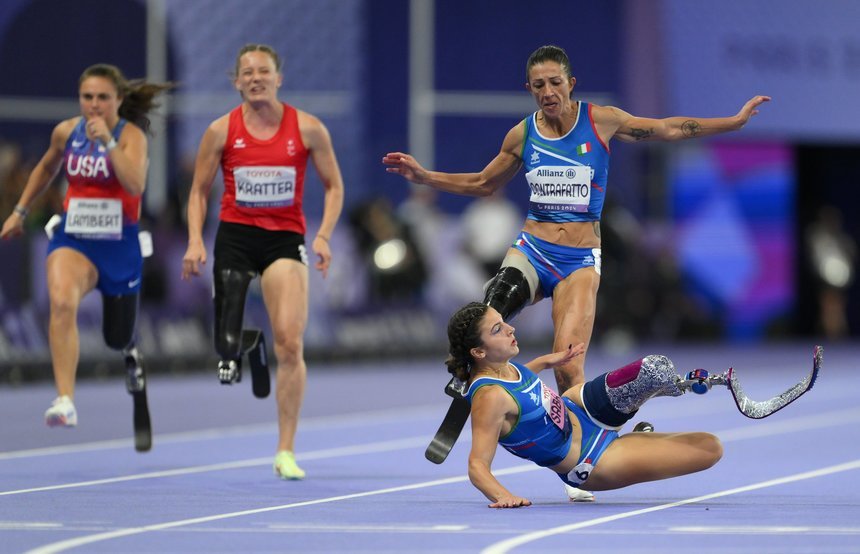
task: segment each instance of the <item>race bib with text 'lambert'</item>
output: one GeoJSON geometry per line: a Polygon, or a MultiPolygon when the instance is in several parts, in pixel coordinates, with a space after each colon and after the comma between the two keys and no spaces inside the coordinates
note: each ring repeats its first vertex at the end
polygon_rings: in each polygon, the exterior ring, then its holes
{"type": "Polygon", "coordinates": [[[121,199],[103,198],[71,198],[69,202],[64,230],[68,234],[87,239],[118,240],[122,239],[122,203],[121,199]]]}

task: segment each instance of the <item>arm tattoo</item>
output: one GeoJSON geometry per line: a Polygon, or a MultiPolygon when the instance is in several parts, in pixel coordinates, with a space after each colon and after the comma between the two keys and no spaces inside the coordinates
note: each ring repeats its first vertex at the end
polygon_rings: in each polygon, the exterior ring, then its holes
{"type": "Polygon", "coordinates": [[[682,132],[685,137],[694,137],[698,136],[701,132],[701,125],[697,121],[693,120],[687,120],[682,124],[681,128],[682,132]]]}
{"type": "Polygon", "coordinates": [[[599,221],[595,221],[594,223],[593,221],[593,229],[595,236],[599,239],[601,238],[600,227],[599,221]]]}
{"type": "Polygon", "coordinates": [[[634,139],[638,141],[647,139],[655,133],[654,129],[649,129],[631,128],[629,133],[634,139]]]}

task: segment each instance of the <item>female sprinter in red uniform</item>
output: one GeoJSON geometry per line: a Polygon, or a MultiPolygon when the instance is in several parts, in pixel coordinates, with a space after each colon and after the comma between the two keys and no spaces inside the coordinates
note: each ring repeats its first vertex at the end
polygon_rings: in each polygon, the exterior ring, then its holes
{"type": "Polygon", "coordinates": [[[274,338],[274,351],[277,359],[276,390],[279,418],[279,439],[274,465],[275,474],[284,479],[302,479],[306,473],[296,464],[293,452],[298,417],[306,379],[306,368],[303,356],[303,337],[308,311],[308,258],[305,246],[305,222],[302,200],[306,162],[311,159],[326,191],[321,225],[310,246],[317,257],[315,266],[325,277],[331,260],[329,241],[343,205],[343,182],[328,131],[319,119],[278,100],[278,90],[282,83],[281,60],[269,45],[245,45],[237,55],[234,83],[242,98],[241,105],[212,123],[201,139],[188,206],[189,245],[183,260],[183,279],[198,275],[207,257],[202,235],[209,193],[219,167],[222,171],[224,183],[219,226],[214,247],[215,317],[215,346],[220,357],[219,376],[224,385],[239,379],[242,350],[242,319],[248,283],[260,274],[262,290],[274,338]]]}

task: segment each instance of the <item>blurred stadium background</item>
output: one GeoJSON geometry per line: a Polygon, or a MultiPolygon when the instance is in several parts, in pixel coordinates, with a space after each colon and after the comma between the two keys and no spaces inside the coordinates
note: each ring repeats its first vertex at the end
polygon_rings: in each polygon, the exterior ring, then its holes
{"type": "MultiPolygon", "coordinates": [[[[529,198],[520,176],[497,198],[479,201],[417,189],[384,171],[379,159],[390,150],[410,151],[426,166],[455,172],[480,170],[497,152],[506,131],[536,108],[523,87],[527,55],[542,44],[560,44],[571,56],[578,98],[618,106],[639,116],[731,116],[755,93],[774,97],[741,133],[679,144],[612,144],[610,187],[602,225],[604,261],[593,347],[636,350],[641,343],[696,342],[856,341],[860,328],[860,300],[855,279],[860,205],[860,4],[854,0],[724,0],[718,3],[683,0],[580,0],[538,5],[515,0],[4,0],[0,5],[0,217],[7,217],[57,121],[78,114],[77,79],[84,67],[100,61],[119,65],[127,76],[178,82],[156,117],[143,225],[155,236],[155,255],[147,260],[138,333],[153,370],[185,371],[213,366],[211,276],[184,283],[178,276],[185,247],[184,210],[198,140],[209,122],[239,103],[229,78],[237,49],[249,42],[272,44],[285,60],[282,99],[319,116],[330,128],[346,183],[346,209],[333,239],[334,265],[325,282],[312,271],[307,357],[311,363],[331,358],[444,356],[444,322],[458,305],[482,297],[481,287],[520,225],[529,198]]],[[[64,183],[58,182],[33,208],[26,239],[0,243],[0,383],[49,378],[43,225],[61,206],[64,183]]],[[[100,296],[92,294],[81,309],[82,375],[121,372],[121,363],[102,343],[100,296]]],[[[548,301],[521,313],[516,322],[521,341],[544,351],[552,344],[548,301]]],[[[305,198],[311,233],[322,210],[322,189],[312,171],[305,198]]],[[[250,291],[246,324],[268,328],[258,290],[250,291]]],[[[213,191],[207,235],[210,255],[220,189],[213,191]]]]}

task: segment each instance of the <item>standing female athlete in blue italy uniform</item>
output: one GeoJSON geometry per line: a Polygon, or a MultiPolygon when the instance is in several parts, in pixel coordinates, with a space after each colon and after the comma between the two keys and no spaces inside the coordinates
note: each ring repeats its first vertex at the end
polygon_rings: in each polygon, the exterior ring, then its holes
{"type": "Polygon", "coordinates": [[[585,344],[571,345],[564,351],[542,356],[523,365],[510,361],[519,351],[513,327],[506,323],[499,312],[483,303],[474,302],[463,307],[452,316],[448,324],[449,357],[446,363],[450,372],[468,384],[465,396],[471,405],[472,443],[468,466],[469,479],[491,502],[491,508],[507,508],[531,505],[530,501],[507,490],[492,474],[491,467],[498,443],[511,453],[554,471],[565,484],[572,487],[585,486],[593,490],[605,490],[693,473],[713,466],[722,457],[722,446],[715,435],[702,432],[670,433],[629,433],[619,437],[618,431],[647,400],[655,396],[678,396],[682,394],[672,362],[664,356],[651,355],[564,391],[561,396],[541,382],[536,373],[583,355],[585,344]]]}
{"type": "MultiPolygon", "coordinates": [[[[62,121],[54,128],[48,149],[32,172],[13,212],[4,223],[0,236],[5,239],[22,234],[24,218],[33,199],[45,190],[62,167],[68,184],[61,223],[55,227],[48,247],[47,276],[50,305],[49,341],[58,396],[44,414],[48,426],[76,426],[78,414],[73,403],[76,371],[79,358],[77,312],[82,298],[96,287],[103,295],[103,334],[108,347],[122,351],[128,372],[127,388],[135,397],[135,418],[137,426],[139,392],[145,394],[143,370],[134,340],[135,325],[142,270],[142,256],[138,236],[141,197],[146,186],[148,113],[154,106],[154,96],[173,85],[126,80],[120,70],[113,65],[97,64],[85,69],[79,80],[79,99],[81,115],[62,121]]],[[[136,443],[138,450],[148,450],[148,411],[145,437],[136,443]]]]}
{"type": "MultiPolygon", "coordinates": [[[[509,320],[525,306],[545,298],[553,298],[552,315],[555,333],[553,351],[563,350],[569,344],[584,343],[586,350],[592,334],[601,266],[601,240],[599,224],[607,186],[610,138],[629,142],[652,140],[671,141],[717,134],[741,129],[769,97],[755,95],[735,116],[719,118],[674,117],[659,119],[635,117],[615,107],[600,106],[570,99],[576,82],[566,52],[557,46],[544,46],[533,52],[527,63],[527,87],[540,109],[508,131],[498,155],[480,172],[455,174],[426,170],[410,155],[398,152],[389,153],[382,159],[389,172],[399,174],[411,182],[462,195],[488,196],[511,180],[524,165],[531,196],[528,216],[521,234],[516,239],[496,276],[488,283],[484,301],[509,320]]],[[[560,391],[584,381],[584,358],[582,354],[555,367],[555,377],[560,391]]]]}

